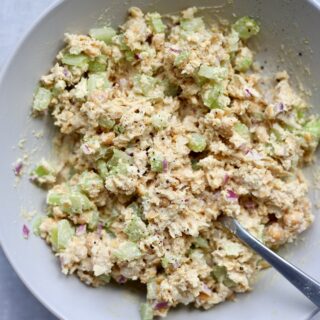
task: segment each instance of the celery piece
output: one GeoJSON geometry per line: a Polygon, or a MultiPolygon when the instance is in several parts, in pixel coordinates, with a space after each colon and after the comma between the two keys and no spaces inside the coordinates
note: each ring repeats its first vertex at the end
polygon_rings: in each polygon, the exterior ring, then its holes
{"type": "Polygon", "coordinates": [[[313,135],[316,139],[320,139],[320,119],[314,119],[316,120],[312,120],[306,123],[303,128],[304,128],[305,131],[313,135]]]}
{"type": "Polygon", "coordinates": [[[38,215],[40,216],[35,217],[35,219],[34,219],[32,224],[32,228],[34,235],[39,236],[40,236],[40,227],[42,223],[45,219],[45,218],[46,217],[38,215]]]}
{"type": "Polygon", "coordinates": [[[209,248],[209,244],[207,240],[207,239],[204,238],[199,236],[200,237],[195,238],[194,243],[195,247],[203,249],[207,249],[209,248]]]}
{"type": "Polygon", "coordinates": [[[97,40],[103,41],[107,44],[111,44],[112,42],[112,38],[116,35],[116,31],[113,28],[105,26],[103,27],[90,29],[89,34],[91,37],[97,40]]]}
{"type": "Polygon", "coordinates": [[[108,175],[109,169],[108,171],[108,166],[106,161],[99,159],[96,163],[97,170],[100,176],[100,177],[104,179],[108,175]]]}
{"type": "Polygon", "coordinates": [[[56,180],[56,173],[54,169],[44,160],[42,160],[32,171],[30,175],[31,180],[41,185],[50,184],[54,183],[56,180]]]}
{"type": "Polygon", "coordinates": [[[107,73],[103,72],[99,72],[101,73],[90,74],[88,80],[87,84],[88,92],[91,93],[95,90],[101,90],[106,89],[111,87],[110,83],[107,78],[107,73]]]}
{"type": "Polygon", "coordinates": [[[165,96],[174,97],[178,96],[180,88],[179,86],[175,84],[168,81],[167,80],[164,84],[165,90],[164,88],[164,92],[165,96]]]}
{"type": "Polygon", "coordinates": [[[111,278],[111,275],[109,274],[103,274],[97,277],[97,278],[106,284],[110,282],[111,278]]]}
{"type": "Polygon", "coordinates": [[[238,134],[243,138],[247,140],[249,140],[251,139],[251,135],[249,130],[247,126],[246,125],[239,122],[237,123],[236,123],[234,127],[234,131],[238,134]]]}
{"type": "Polygon", "coordinates": [[[97,211],[92,211],[90,214],[90,218],[88,222],[88,226],[89,230],[95,230],[97,228],[99,221],[99,212],[97,211]]]}
{"type": "Polygon", "coordinates": [[[125,131],[125,129],[122,125],[118,124],[113,127],[113,131],[118,135],[123,134],[125,131]]]}
{"type": "Polygon", "coordinates": [[[141,218],[143,215],[143,209],[137,202],[133,202],[127,207],[132,209],[134,214],[141,218]]]}
{"type": "Polygon", "coordinates": [[[236,21],[232,26],[232,29],[238,32],[240,39],[245,40],[246,40],[255,35],[259,33],[260,29],[259,24],[253,19],[247,16],[244,16],[236,21]]]}
{"type": "Polygon", "coordinates": [[[136,242],[138,241],[146,235],[146,227],[144,222],[139,217],[134,215],[131,220],[130,222],[124,230],[126,234],[127,234],[130,241],[136,242]]]}
{"type": "Polygon", "coordinates": [[[46,110],[50,104],[52,96],[52,95],[51,91],[45,88],[41,87],[39,87],[36,92],[34,97],[33,106],[33,110],[37,112],[42,112],[46,110]]]}
{"type": "Polygon", "coordinates": [[[178,66],[182,64],[185,60],[187,60],[190,54],[190,52],[188,51],[182,51],[177,57],[176,55],[174,62],[174,66],[178,66]]]}
{"type": "Polygon", "coordinates": [[[225,266],[221,266],[217,265],[213,267],[211,274],[218,282],[222,282],[225,278],[227,274],[227,270],[225,266]]]}
{"type": "Polygon", "coordinates": [[[153,309],[151,305],[147,303],[142,303],[140,307],[140,319],[143,320],[152,320],[154,318],[154,314],[153,309]]]}
{"type": "Polygon", "coordinates": [[[107,65],[107,58],[105,55],[101,55],[97,57],[96,56],[95,60],[89,62],[89,67],[88,71],[92,73],[97,73],[106,71],[107,65]]]}
{"type": "Polygon", "coordinates": [[[114,256],[120,261],[131,261],[141,257],[141,252],[138,246],[134,242],[128,241],[124,241],[126,242],[122,242],[114,252],[114,256]]]}
{"type": "Polygon", "coordinates": [[[231,30],[231,33],[228,35],[227,40],[228,46],[231,53],[234,54],[234,52],[238,51],[239,45],[239,34],[235,30],[231,30]]]}
{"type": "Polygon", "coordinates": [[[103,117],[103,116],[99,118],[98,122],[101,127],[105,129],[110,130],[114,127],[115,123],[115,121],[107,117],[103,117]]]}
{"type": "Polygon", "coordinates": [[[157,82],[157,79],[154,78],[150,76],[143,74],[141,75],[139,75],[135,76],[133,80],[134,88],[138,93],[142,93],[143,95],[148,96],[154,89],[157,82]]]}
{"type": "Polygon", "coordinates": [[[63,80],[58,80],[54,85],[54,87],[52,89],[52,94],[56,96],[63,92],[65,89],[67,85],[65,81],[63,80]]]}
{"type": "Polygon", "coordinates": [[[132,157],[131,157],[124,152],[120,150],[116,149],[113,149],[113,154],[111,158],[108,162],[107,164],[109,169],[111,170],[112,168],[116,167],[120,164],[122,163],[125,164],[131,164],[133,160],[132,161],[132,157]]]}
{"type": "Polygon", "coordinates": [[[162,155],[153,153],[154,154],[151,154],[149,158],[149,162],[151,166],[151,170],[152,172],[156,172],[161,173],[163,170],[163,161],[164,159],[162,155]]]}
{"type": "Polygon", "coordinates": [[[214,67],[205,65],[201,65],[199,69],[198,74],[200,77],[204,77],[204,78],[213,80],[217,82],[220,82],[227,78],[228,74],[228,71],[226,67],[214,67]]]}
{"type": "Polygon", "coordinates": [[[63,64],[73,66],[81,67],[85,67],[89,63],[89,59],[86,55],[82,54],[76,55],[67,53],[63,55],[62,60],[61,60],[63,64]]]}
{"type": "Polygon", "coordinates": [[[234,286],[237,284],[227,276],[226,277],[223,281],[223,284],[229,288],[234,286]]]}
{"type": "Polygon", "coordinates": [[[169,114],[165,112],[160,112],[156,114],[154,114],[151,118],[151,122],[153,127],[158,130],[161,130],[167,127],[168,125],[169,118],[169,114]]]}
{"type": "Polygon", "coordinates": [[[157,284],[155,280],[152,280],[147,283],[147,299],[150,300],[155,300],[157,297],[157,284]]]}
{"type": "Polygon", "coordinates": [[[103,180],[98,174],[92,171],[84,171],[79,178],[79,186],[81,190],[85,193],[90,195],[91,194],[93,189],[97,191],[97,195],[99,193],[104,189],[104,185],[103,180]]]}
{"type": "Polygon", "coordinates": [[[133,51],[127,50],[124,52],[125,59],[126,61],[131,62],[135,60],[135,53],[133,51]]]}
{"type": "Polygon", "coordinates": [[[68,244],[68,243],[74,235],[75,233],[74,227],[72,227],[69,221],[65,219],[63,219],[58,222],[56,227],[51,230],[50,235],[50,239],[52,246],[56,252],[66,248],[68,244]]]}
{"type": "Polygon", "coordinates": [[[146,17],[146,20],[148,24],[154,33],[162,33],[165,31],[166,27],[164,23],[162,21],[161,16],[159,13],[155,12],[153,13],[148,13],[146,17]]]}
{"type": "Polygon", "coordinates": [[[188,145],[189,149],[195,152],[200,152],[204,151],[207,145],[206,139],[204,136],[197,133],[194,133],[190,135],[188,145]]]}
{"type": "Polygon", "coordinates": [[[82,100],[87,96],[88,92],[88,80],[86,78],[82,78],[80,81],[75,87],[73,92],[76,99],[82,100]]]}
{"type": "Polygon", "coordinates": [[[247,48],[245,47],[241,49],[241,50],[237,55],[234,62],[235,64],[235,70],[239,71],[240,72],[245,72],[249,70],[253,62],[253,57],[251,51],[247,48]]]}
{"type": "Polygon", "coordinates": [[[220,85],[216,85],[209,89],[208,89],[202,93],[202,99],[205,106],[206,106],[210,109],[214,109],[218,108],[222,109],[226,107],[230,104],[230,100],[227,96],[223,95],[223,91],[221,86],[220,85]]]}
{"type": "Polygon", "coordinates": [[[194,171],[196,171],[202,168],[201,167],[199,164],[199,161],[195,159],[191,159],[191,166],[194,171]]]}
{"type": "Polygon", "coordinates": [[[186,31],[196,32],[204,28],[205,26],[203,21],[202,18],[198,17],[190,19],[181,19],[180,24],[181,28],[186,31]]]}

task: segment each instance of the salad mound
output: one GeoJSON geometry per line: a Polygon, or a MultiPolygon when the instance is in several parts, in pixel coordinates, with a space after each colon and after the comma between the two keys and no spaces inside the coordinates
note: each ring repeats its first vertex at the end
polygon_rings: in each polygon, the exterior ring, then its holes
{"type": "Polygon", "coordinates": [[[243,17],[226,26],[215,23],[208,26],[192,7],[178,15],[164,18],[157,12],[144,14],[139,8],[131,8],[126,22],[116,30],[107,25],[91,29],[87,35],[65,34],[65,46],[57,56],[57,60],[49,74],[42,77],[34,98],[33,113],[38,116],[48,113],[59,130],[59,166],[43,159],[31,173],[32,181],[47,189],[47,213],[34,221],[34,232],[45,239],[59,259],[63,274],[75,274],[85,283],[94,287],[105,285],[112,280],[122,284],[129,280],[138,281],[146,285],[146,301],[140,308],[141,320],[150,320],[155,316],[165,316],[169,309],[181,304],[208,309],[221,302],[234,298],[236,293],[250,291],[256,273],[267,266],[263,260],[222,227],[217,218],[222,215],[233,216],[258,239],[273,249],[292,241],[312,223],[313,218],[307,193],[308,189],[300,169],[311,162],[320,137],[320,120],[307,114],[309,107],[290,86],[286,71],[275,74],[269,89],[265,90],[263,74],[254,64],[254,53],[248,46],[248,40],[259,33],[259,23],[250,17],[243,17]]]}

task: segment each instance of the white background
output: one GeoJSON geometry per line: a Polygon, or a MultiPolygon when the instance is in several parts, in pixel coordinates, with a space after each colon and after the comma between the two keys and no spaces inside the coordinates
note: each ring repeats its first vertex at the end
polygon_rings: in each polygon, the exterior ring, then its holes
{"type": "MultiPolygon", "coordinates": [[[[0,247],[0,320],[53,320],[58,319],[53,316],[35,299],[18,278],[7,261],[0,247]]],[[[11,52],[30,26],[47,7],[56,0],[0,0],[0,71],[11,52]]],[[[320,315],[313,320],[320,319],[320,315]]]]}

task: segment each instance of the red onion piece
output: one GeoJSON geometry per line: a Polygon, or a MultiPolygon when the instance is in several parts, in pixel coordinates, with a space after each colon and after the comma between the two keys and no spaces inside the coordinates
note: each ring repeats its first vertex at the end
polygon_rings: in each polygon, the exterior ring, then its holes
{"type": "Polygon", "coordinates": [[[181,53],[181,50],[177,48],[171,47],[169,47],[169,50],[175,53],[179,53],[177,54],[181,53]]]}
{"type": "Polygon", "coordinates": [[[248,97],[249,97],[253,96],[251,92],[247,87],[245,90],[245,91],[248,97]]]}
{"type": "Polygon", "coordinates": [[[168,162],[165,158],[163,161],[163,172],[167,172],[168,170],[168,162]]]}
{"type": "Polygon", "coordinates": [[[83,144],[82,144],[81,148],[84,154],[89,155],[91,152],[87,144],[85,143],[83,144]]]}
{"type": "Polygon", "coordinates": [[[238,198],[238,194],[233,191],[234,190],[229,189],[228,191],[227,189],[227,197],[228,199],[237,200],[238,198]]]}
{"type": "Polygon", "coordinates": [[[102,235],[103,225],[102,223],[99,223],[97,227],[97,233],[99,237],[102,235]]]}
{"type": "Polygon", "coordinates": [[[13,171],[15,175],[16,176],[20,176],[22,172],[23,164],[22,160],[18,160],[16,164],[14,166],[13,171]]]}
{"type": "Polygon", "coordinates": [[[76,235],[79,236],[80,236],[86,233],[86,225],[81,225],[77,227],[76,230],[76,235]]]}
{"type": "Polygon", "coordinates": [[[251,201],[248,201],[244,203],[244,207],[247,209],[253,209],[257,207],[257,204],[254,202],[250,200],[251,201]]]}
{"type": "Polygon", "coordinates": [[[66,77],[70,76],[69,75],[69,71],[66,69],[63,70],[63,75],[66,77]]]}
{"type": "Polygon", "coordinates": [[[223,181],[223,185],[226,185],[228,183],[229,179],[230,178],[228,174],[225,174],[223,181]]]}
{"type": "Polygon", "coordinates": [[[165,309],[168,308],[168,302],[164,301],[160,301],[162,302],[158,302],[154,307],[155,310],[165,309]]]}
{"type": "Polygon", "coordinates": [[[29,228],[24,224],[22,228],[22,233],[24,238],[27,239],[29,238],[30,232],[29,228]]]}
{"type": "Polygon", "coordinates": [[[142,58],[142,57],[140,53],[136,53],[135,56],[136,59],[141,60],[142,58]]]}
{"type": "Polygon", "coordinates": [[[127,282],[127,278],[122,275],[120,275],[117,279],[117,281],[119,284],[123,284],[127,282]]]}

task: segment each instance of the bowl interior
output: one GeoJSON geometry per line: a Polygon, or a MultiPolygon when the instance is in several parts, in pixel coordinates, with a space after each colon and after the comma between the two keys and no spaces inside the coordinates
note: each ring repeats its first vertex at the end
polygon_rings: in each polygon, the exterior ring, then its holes
{"type": "MultiPolygon", "coordinates": [[[[30,119],[30,106],[34,89],[40,76],[48,71],[58,50],[62,45],[63,33],[68,32],[81,33],[98,24],[109,21],[116,27],[124,20],[128,7],[135,5],[147,11],[156,10],[162,13],[175,12],[194,5],[203,7],[201,13],[209,19],[214,19],[218,16],[234,20],[233,13],[238,16],[247,15],[257,17],[261,21],[262,31],[258,38],[252,45],[259,50],[258,59],[271,71],[287,69],[298,89],[301,85],[312,92],[312,96],[307,98],[314,106],[314,112],[319,112],[317,105],[320,97],[316,84],[320,82],[320,66],[317,60],[320,56],[320,43],[317,38],[320,28],[320,10],[312,1],[246,0],[229,1],[223,0],[148,1],[136,0],[123,1],[111,0],[67,0],[54,6],[39,22],[25,38],[6,69],[0,84],[0,133],[2,150],[0,164],[1,175],[0,192],[2,199],[0,222],[0,237],[1,243],[16,271],[36,296],[55,313],[63,319],[126,319],[139,319],[138,310],[138,303],[144,299],[141,292],[133,286],[129,290],[125,287],[113,285],[105,288],[93,289],[87,287],[74,277],[67,278],[60,273],[57,260],[43,241],[33,236],[27,241],[23,239],[21,231],[24,222],[21,217],[21,209],[43,212],[45,208],[44,204],[45,194],[31,185],[26,176],[31,167],[25,166],[25,176],[16,184],[12,171],[12,164],[17,158],[27,156],[30,163],[52,155],[51,147],[52,129],[46,122],[30,119]],[[19,149],[17,145],[20,139],[27,139],[24,149],[19,149]],[[35,133],[44,132],[43,138],[37,138],[35,133]]],[[[208,312],[179,308],[169,313],[168,319],[197,319],[202,320],[215,318],[230,319],[236,315],[238,319],[257,318],[261,320],[280,319],[307,319],[315,308],[298,292],[271,269],[262,273],[254,287],[253,294],[244,294],[237,297],[238,302],[220,305],[208,312]]],[[[314,206],[315,224],[293,245],[283,250],[284,255],[314,277],[320,277],[318,248],[320,244],[318,231],[320,223],[314,206]]],[[[310,184],[310,196],[315,204],[320,192],[310,184]]],[[[305,171],[311,181],[316,165],[305,171]]]]}

